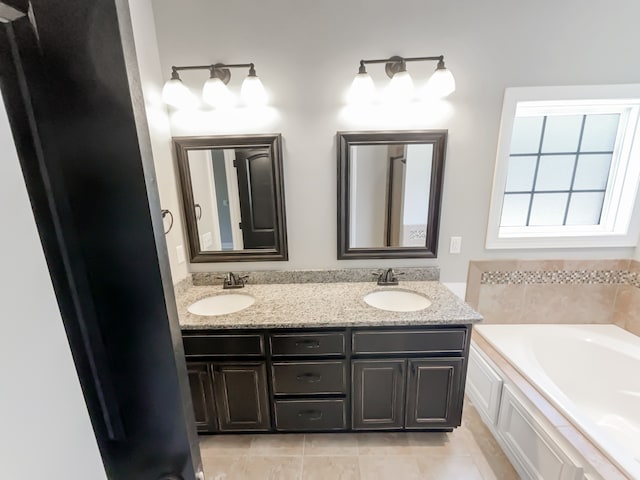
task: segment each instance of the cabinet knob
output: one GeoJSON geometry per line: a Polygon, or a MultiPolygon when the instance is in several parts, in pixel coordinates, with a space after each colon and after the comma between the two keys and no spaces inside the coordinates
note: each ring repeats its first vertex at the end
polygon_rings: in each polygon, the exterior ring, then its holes
{"type": "Polygon", "coordinates": [[[321,419],[323,414],[320,410],[303,410],[298,412],[298,416],[300,417],[304,417],[311,421],[316,421],[321,419]]]}
{"type": "Polygon", "coordinates": [[[295,346],[300,346],[309,349],[316,349],[320,347],[320,342],[317,340],[309,339],[305,339],[303,340],[299,340],[295,342],[295,346]]]}
{"type": "Polygon", "coordinates": [[[301,382],[308,383],[317,383],[321,381],[322,377],[321,375],[312,373],[305,373],[297,376],[296,379],[301,382]]]}

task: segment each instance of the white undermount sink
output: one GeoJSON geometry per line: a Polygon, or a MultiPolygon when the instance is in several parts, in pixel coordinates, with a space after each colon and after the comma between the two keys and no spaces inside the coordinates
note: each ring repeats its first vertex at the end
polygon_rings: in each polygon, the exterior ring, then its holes
{"type": "Polygon", "coordinates": [[[375,308],[388,311],[401,312],[409,312],[423,310],[430,306],[432,302],[424,296],[414,292],[403,290],[381,290],[372,292],[364,296],[364,302],[375,308]]]}
{"type": "Polygon", "coordinates": [[[193,303],[187,309],[190,313],[203,316],[210,316],[223,315],[238,312],[254,304],[256,299],[251,295],[240,293],[232,293],[228,294],[221,294],[207,297],[193,303]]]}

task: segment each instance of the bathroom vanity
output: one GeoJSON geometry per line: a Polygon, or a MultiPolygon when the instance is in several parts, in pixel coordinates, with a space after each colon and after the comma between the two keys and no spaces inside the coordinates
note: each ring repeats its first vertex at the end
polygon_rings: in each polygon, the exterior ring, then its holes
{"type": "Polygon", "coordinates": [[[482,320],[479,315],[437,281],[410,281],[395,287],[379,287],[373,282],[361,282],[248,285],[241,292],[257,299],[254,304],[236,313],[212,316],[194,315],[186,309],[197,300],[213,295],[230,295],[238,291],[223,291],[220,286],[192,286],[177,298],[195,415],[199,431],[214,433],[239,432],[298,432],[396,430],[430,430],[449,431],[460,425],[472,324],[482,320]],[[408,292],[426,297],[432,303],[422,310],[405,312],[387,311],[371,307],[362,299],[377,290],[408,292]]]}

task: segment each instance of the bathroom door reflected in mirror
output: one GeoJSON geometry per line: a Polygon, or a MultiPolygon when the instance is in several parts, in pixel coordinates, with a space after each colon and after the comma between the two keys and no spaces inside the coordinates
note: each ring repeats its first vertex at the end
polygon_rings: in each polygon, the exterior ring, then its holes
{"type": "Polygon", "coordinates": [[[446,141],[446,131],[415,131],[411,132],[339,132],[339,236],[338,240],[339,258],[384,258],[435,257],[437,252],[437,242],[443,166],[446,141]]]}
{"type": "Polygon", "coordinates": [[[180,138],[175,139],[181,182],[183,203],[189,240],[191,262],[262,260],[287,260],[285,223],[280,146],[280,137],[276,135],[251,136],[180,138]]]}

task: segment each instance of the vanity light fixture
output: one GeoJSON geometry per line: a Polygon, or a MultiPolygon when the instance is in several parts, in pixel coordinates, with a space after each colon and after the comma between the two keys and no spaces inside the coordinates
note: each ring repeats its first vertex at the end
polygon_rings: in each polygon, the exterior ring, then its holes
{"type": "Polygon", "coordinates": [[[230,68],[248,68],[249,72],[241,87],[241,98],[246,106],[261,106],[266,104],[268,99],[267,94],[261,81],[257,75],[253,63],[241,64],[226,64],[218,63],[209,65],[185,66],[172,66],[171,79],[165,83],[162,94],[164,102],[176,108],[193,108],[197,102],[196,97],[182,81],[179,75],[179,71],[190,70],[209,70],[210,78],[205,82],[202,92],[202,98],[205,103],[217,108],[229,108],[236,105],[236,95],[230,91],[227,85],[231,77],[230,68]]]}
{"type": "Polygon", "coordinates": [[[393,103],[405,102],[413,98],[415,94],[413,81],[406,67],[406,62],[431,61],[438,61],[436,69],[419,93],[421,98],[443,98],[455,91],[455,80],[451,72],[446,68],[443,55],[426,57],[414,57],[406,58],[395,56],[385,59],[361,60],[359,70],[349,90],[348,99],[349,103],[362,104],[371,102],[375,94],[375,86],[371,77],[366,70],[366,64],[385,64],[385,71],[391,80],[385,91],[385,98],[393,103]]]}

